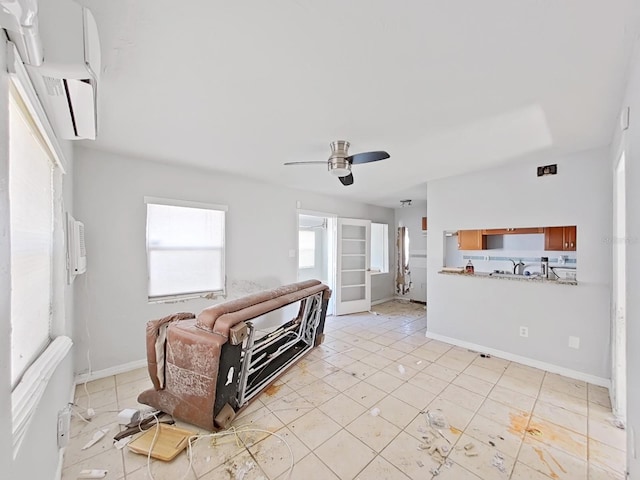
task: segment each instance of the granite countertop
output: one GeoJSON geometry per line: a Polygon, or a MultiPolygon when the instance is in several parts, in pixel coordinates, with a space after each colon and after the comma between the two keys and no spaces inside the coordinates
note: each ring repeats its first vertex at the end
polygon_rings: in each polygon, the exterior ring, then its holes
{"type": "Polygon", "coordinates": [[[463,272],[439,271],[439,274],[447,275],[492,279],[523,282],[534,283],[556,284],[563,285],[576,285],[578,284],[577,280],[551,279],[544,278],[537,275],[526,276],[524,275],[502,274],[498,274],[487,272],[476,272],[472,274],[468,274],[463,272]]]}

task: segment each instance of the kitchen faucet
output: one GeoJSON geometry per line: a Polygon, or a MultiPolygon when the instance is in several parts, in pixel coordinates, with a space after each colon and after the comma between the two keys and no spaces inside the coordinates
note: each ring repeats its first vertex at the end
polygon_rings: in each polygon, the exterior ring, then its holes
{"type": "Polygon", "coordinates": [[[513,264],[513,274],[518,275],[523,275],[524,273],[525,265],[520,258],[517,264],[514,260],[510,259],[509,259],[513,264]]]}

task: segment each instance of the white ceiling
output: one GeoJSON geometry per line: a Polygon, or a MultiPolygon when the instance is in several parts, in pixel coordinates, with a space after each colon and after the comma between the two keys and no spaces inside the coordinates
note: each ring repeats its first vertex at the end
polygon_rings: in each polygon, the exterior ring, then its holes
{"type": "Polygon", "coordinates": [[[638,2],[631,0],[416,0],[400,2],[377,0],[270,0],[221,1],[115,0],[82,0],[94,13],[101,37],[102,69],[99,90],[99,139],[85,146],[169,162],[221,170],[280,184],[397,208],[400,198],[426,199],[425,181],[537,156],[541,162],[557,154],[608,145],[615,127],[625,82],[630,47],[637,31],[638,2]],[[330,141],[340,139],[351,141],[351,153],[387,149],[391,159],[354,167],[355,185],[344,187],[321,166],[283,167],[285,161],[326,160],[330,141]]]}

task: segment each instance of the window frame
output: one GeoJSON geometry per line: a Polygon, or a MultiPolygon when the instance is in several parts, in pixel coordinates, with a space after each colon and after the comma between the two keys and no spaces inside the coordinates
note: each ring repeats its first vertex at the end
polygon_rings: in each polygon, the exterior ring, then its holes
{"type": "Polygon", "coordinates": [[[316,264],[317,247],[316,246],[316,232],[314,229],[306,228],[300,228],[298,232],[298,270],[306,270],[315,269],[317,265],[316,264]],[[313,250],[313,263],[310,265],[301,266],[300,264],[301,254],[302,250],[300,240],[300,234],[304,232],[313,233],[313,241],[314,245],[313,250]]]}
{"type": "Polygon", "coordinates": [[[371,274],[374,275],[384,274],[388,274],[390,270],[389,257],[389,225],[385,223],[377,222],[371,222],[371,234],[370,241],[371,245],[370,252],[370,256],[369,260],[371,268],[371,274]],[[374,225],[379,225],[384,227],[382,236],[383,244],[381,249],[383,258],[382,257],[383,268],[382,270],[374,269],[374,264],[373,257],[374,249],[373,247],[374,237],[373,233],[374,229],[374,225]]]}
{"type": "Polygon", "coordinates": [[[179,300],[185,300],[199,298],[207,298],[209,299],[226,296],[226,229],[228,206],[220,204],[211,204],[207,203],[158,197],[144,196],[145,210],[145,248],[147,259],[147,299],[148,303],[164,303],[179,300]],[[222,288],[218,290],[208,290],[200,291],[151,296],[149,291],[151,275],[151,271],[149,239],[148,204],[187,208],[192,208],[217,211],[225,213],[222,226],[222,238],[223,244],[220,264],[221,270],[222,288]]]}

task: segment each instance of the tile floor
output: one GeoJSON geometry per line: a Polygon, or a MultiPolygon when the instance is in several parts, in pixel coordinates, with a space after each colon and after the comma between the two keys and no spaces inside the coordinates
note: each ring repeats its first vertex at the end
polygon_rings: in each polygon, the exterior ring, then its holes
{"type": "MultiPolygon", "coordinates": [[[[193,448],[191,467],[185,451],[172,462],[152,461],[149,466],[153,477],[148,477],[146,457],[112,447],[111,438],[119,430],[115,416],[122,408],[137,407],[136,395],[151,385],[144,368],[77,386],[76,403],[81,410],[89,405],[98,413],[89,425],[75,416],[72,421],[71,440],[64,457],[63,480],[75,479],[81,469],[108,468],[107,479],[206,480],[229,479],[234,480],[431,479],[431,470],[439,465],[426,447],[427,412],[442,412],[449,427],[439,430],[450,446],[446,464],[441,467],[437,480],[511,479],[516,480],[580,479],[599,480],[624,479],[625,432],[613,426],[607,389],[497,358],[483,358],[477,353],[425,338],[426,314],[422,306],[394,301],[374,307],[375,312],[327,318],[325,343],[305,357],[259,397],[233,422],[235,426],[247,425],[264,431],[197,441],[193,448]],[[108,428],[107,436],[89,449],[80,450],[98,428],[108,428]],[[293,452],[294,469],[288,477],[291,459],[289,449],[293,452]],[[473,444],[473,457],[463,446],[473,444]]],[[[177,421],[177,425],[199,431],[194,427],[177,421]]]]}

